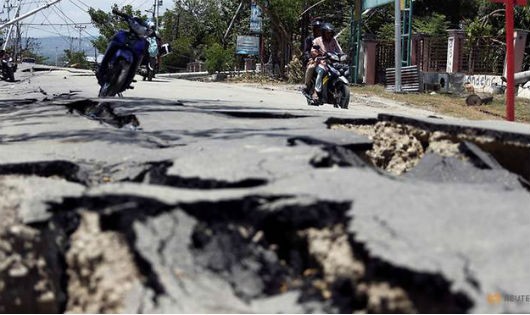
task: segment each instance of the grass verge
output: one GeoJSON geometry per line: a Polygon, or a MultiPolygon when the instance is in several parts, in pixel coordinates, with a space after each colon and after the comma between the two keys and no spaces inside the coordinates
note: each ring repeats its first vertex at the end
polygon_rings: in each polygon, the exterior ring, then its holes
{"type": "MultiPolygon", "coordinates": [[[[374,85],[372,86],[355,86],[351,87],[351,91],[356,95],[365,96],[377,96],[398,101],[416,107],[432,111],[441,114],[457,117],[475,120],[503,120],[506,112],[505,105],[505,95],[495,96],[493,100],[490,104],[477,106],[467,106],[465,102],[465,97],[448,94],[411,93],[397,94],[387,91],[380,85],[374,85]]],[[[515,105],[515,116],[517,122],[530,123],[530,100],[520,98],[516,98],[515,105]]]]}

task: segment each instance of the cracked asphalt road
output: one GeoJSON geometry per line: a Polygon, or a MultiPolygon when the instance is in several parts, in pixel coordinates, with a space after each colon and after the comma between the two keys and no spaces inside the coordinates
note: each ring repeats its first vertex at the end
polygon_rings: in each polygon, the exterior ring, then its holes
{"type": "Polygon", "coordinates": [[[0,214],[11,218],[0,233],[0,311],[59,312],[305,312],[530,312],[530,303],[488,302],[488,294],[530,294],[530,250],[523,242],[529,238],[530,129],[528,125],[435,118],[432,113],[387,102],[364,105],[354,99],[348,111],[325,107],[308,107],[300,93],[280,86],[270,88],[158,78],[151,82],[141,82],[122,99],[96,100],[97,86],[94,77],[85,72],[52,71],[21,74],[22,81],[13,84],[0,81],[0,194],[0,214]],[[374,154],[384,156],[407,152],[408,139],[414,138],[425,153],[411,171],[399,177],[375,166],[366,152],[373,149],[375,138],[392,141],[374,154]],[[382,123],[379,136],[369,138],[346,126],[359,125],[370,127],[382,123]],[[434,146],[449,142],[458,155],[446,156],[434,146]],[[397,141],[390,130],[407,130],[397,141]],[[324,255],[330,245],[334,254],[324,255]]]}

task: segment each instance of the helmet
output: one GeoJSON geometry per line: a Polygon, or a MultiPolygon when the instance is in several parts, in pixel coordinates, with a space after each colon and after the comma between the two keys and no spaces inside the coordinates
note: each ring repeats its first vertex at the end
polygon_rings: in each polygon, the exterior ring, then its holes
{"type": "Polygon", "coordinates": [[[334,34],[335,32],[335,30],[333,26],[329,23],[324,23],[321,28],[322,32],[328,32],[334,34]]]}
{"type": "Polygon", "coordinates": [[[148,23],[147,21],[147,27],[151,29],[154,29],[155,27],[155,23],[153,21],[149,21],[148,23]]]}
{"type": "Polygon", "coordinates": [[[323,24],[321,19],[316,19],[312,22],[311,26],[314,28],[320,28],[322,25],[323,24]]]}

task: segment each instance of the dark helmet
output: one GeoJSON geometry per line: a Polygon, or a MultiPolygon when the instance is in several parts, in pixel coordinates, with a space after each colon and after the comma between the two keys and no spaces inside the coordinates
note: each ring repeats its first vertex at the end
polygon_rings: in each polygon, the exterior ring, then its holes
{"type": "Polygon", "coordinates": [[[324,23],[321,28],[321,31],[324,32],[328,32],[334,34],[335,32],[335,30],[333,26],[329,23],[324,23]]]}
{"type": "Polygon", "coordinates": [[[312,28],[316,29],[320,29],[323,24],[322,20],[320,19],[315,19],[312,23],[312,25],[311,23],[312,28]]]}

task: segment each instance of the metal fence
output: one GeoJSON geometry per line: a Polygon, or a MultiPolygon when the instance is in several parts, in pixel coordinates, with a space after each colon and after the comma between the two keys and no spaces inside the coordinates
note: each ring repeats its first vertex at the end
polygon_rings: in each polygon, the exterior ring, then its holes
{"type": "MultiPolygon", "coordinates": [[[[478,42],[472,43],[464,38],[456,39],[460,41],[460,47],[464,47],[460,53],[460,59],[458,72],[469,74],[492,74],[497,75],[502,74],[504,67],[504,62],[506,49],[504,44],[500,41],[493,38],[482,37],[478,42]]],[[[420,35],[416,35],[412,47],[412,64],[417,65],[420,71],[427,72],[447,72],[448,44],[447,37],[441,37],[420,35]]],[[[377,76],[377,83],[385,83],[385,71],[389,68],[394,68],[394,41],[387,41],[379,40],[377,46],[377,60],[376,64],[377,76]]]]}
{"type": "Polygon", "coordinates": [[[419,67],[421,71],[428,72],[445,72],[447,67],[448,41],[446,37],[422,36],[417,36],[417,37],[412,48],[416,56],[416,63],[419,67]]]}
{"type": "Polygon", "coordinates": [[[380,40],[382,41],[378,41],[376,50],[377,54],[376,65],[376,83],[386,83],[386,68],[394,68],[395,60],[395,48],[394,41],[384,41],[380,40]]]}
{"type": "Polygon", "coordinates": [[[464,49],[461,58],[461,71],[470,74],[478,73],[483,74],[493,74],[498,75],[503,73],[506,48],[503,43],[492,38],[481,38],[475,43],[468,41],[465,42],[464,49]]]}

